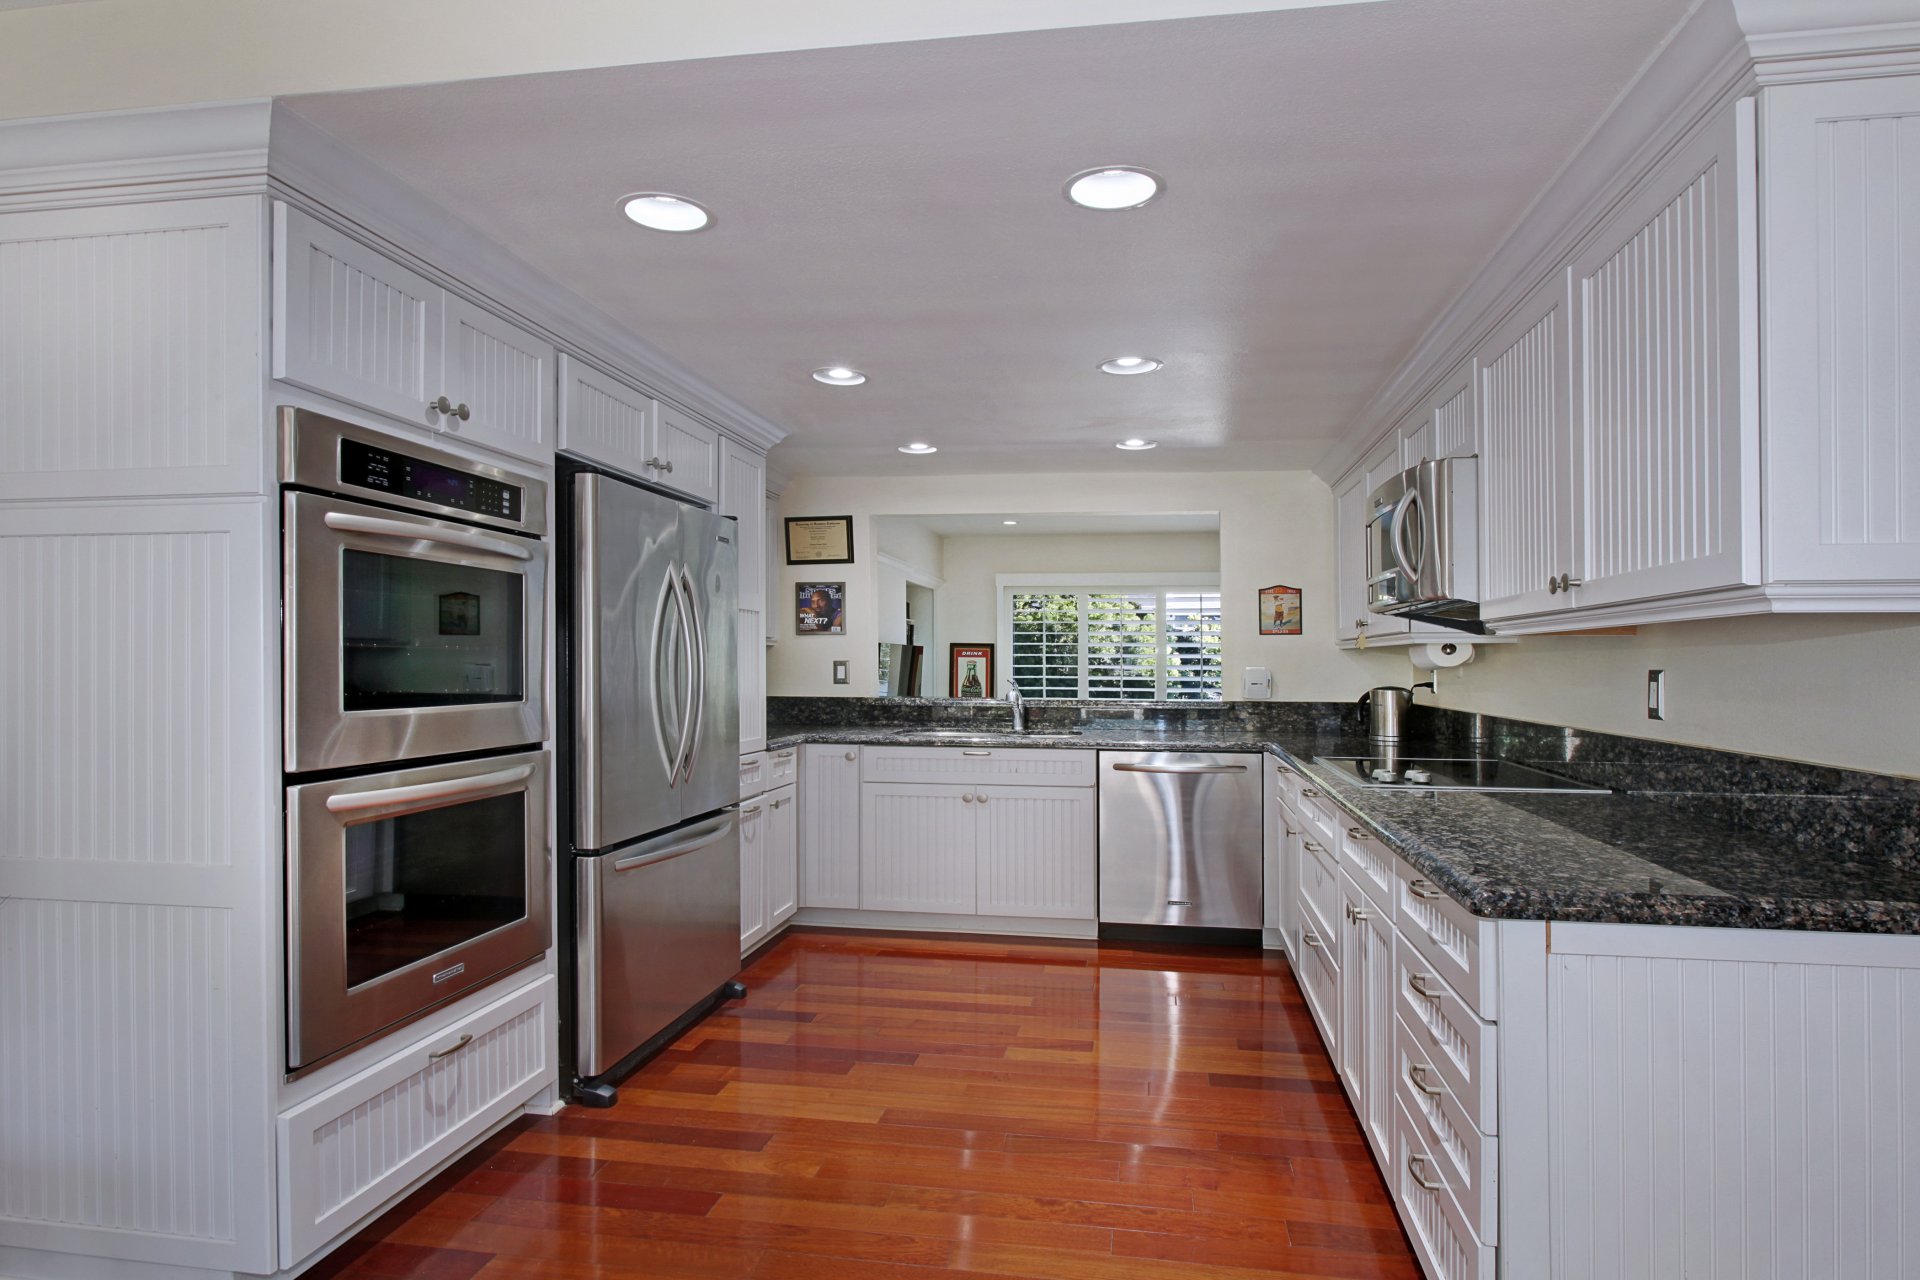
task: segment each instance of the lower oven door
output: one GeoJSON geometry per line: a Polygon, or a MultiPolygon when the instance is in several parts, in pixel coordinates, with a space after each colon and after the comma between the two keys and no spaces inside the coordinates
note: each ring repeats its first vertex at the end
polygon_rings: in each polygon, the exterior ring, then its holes
{"type": "Polygon", "coordinates": [[[534,751],[294,786],[287,793],[288,1067],[299,1071],[370,1039],[541,955],[548,948],[547,752],[534,751]]]}

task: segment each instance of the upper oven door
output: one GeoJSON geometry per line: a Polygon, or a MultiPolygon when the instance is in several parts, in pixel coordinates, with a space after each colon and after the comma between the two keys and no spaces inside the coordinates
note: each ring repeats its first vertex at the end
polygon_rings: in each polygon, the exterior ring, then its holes
{"type": "Polygon", "coordinates": [[[548,946],[547,754],[533,751],[299,785],[287,791],[288,1059],[289,1069],[304,1069],[540,956],[548,946]]]}
{"type": "Polygon", "coordinates": [[[544,737],[544,601],[548,548],[534,540],[331,497],[291,491],[284,494],[285,769],[297,773],[524,745],[544,737]]]}

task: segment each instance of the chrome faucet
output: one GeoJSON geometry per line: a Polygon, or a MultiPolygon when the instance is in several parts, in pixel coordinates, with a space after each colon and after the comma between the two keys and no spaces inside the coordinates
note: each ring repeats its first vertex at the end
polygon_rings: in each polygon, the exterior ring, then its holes
{"type": "Polygon", "coordinates": [[[1025,732],[1025,712],[1023,695],[1015,683],[1009,678],[1006,698],[1010,705],[1012,714],[1012,730],[1016,733],[1025,732]]]}

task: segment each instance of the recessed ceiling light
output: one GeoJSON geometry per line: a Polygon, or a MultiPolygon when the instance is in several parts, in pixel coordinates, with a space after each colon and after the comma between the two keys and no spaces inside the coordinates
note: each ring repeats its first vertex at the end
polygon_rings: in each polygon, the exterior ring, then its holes
{"type": "Polygon", "coordinates": [[[1151,357],[1135,356],[1122,356],[1105,361],[1099,365],[1100,370],[1108,374],[1121,375],[1134,375],[1151,373],[1164,367],[1164,362],[1151,357]]]}
{"type": "Polygon", "coordinates": [[[931,454],[937,452],[937,447],[925,442],[914,442],[898,447],[899,452],[917,455],[931,454]]]}
{"type": "Polygon", "coordinates": [[[867,375],[848,366],[829,366],[814,370],[811,375],[815,381],[836,386],[858,386],[867,381],[867,375]]]}
{"type": "Polygon", "coordinates": [[[1158,175],[1137,167],[1108,166],[1084,171],[1069,179],[1065,190],[1068,199],[1081,207],[1104,211],[1130,210],[1145,205],[1164,191],[1165,183],[1158,175]]]}
{"type": "Polygon", "coordinates": [[[1131,438],[1117,443],[1116,447],[1123,450],[1134,451],[1150,450],[1157,447],[1157,441],[1135,438],[1131,438]]]}
{"type": "Polygon", "coordinates": [[[1018,521],[1014,520],[1003,520],[1002,524],[1006,526],[1014,526],[1018,524],[1018,521]]]}
{"type": "Polygon", "coordinates": [[[639,225],[659,231],[681,233],[701,231],[711,225],[714,220],[709,211],[695,202],[682,197],[664,193],[637,193],[621,198],[624,215],[639,225]]]}

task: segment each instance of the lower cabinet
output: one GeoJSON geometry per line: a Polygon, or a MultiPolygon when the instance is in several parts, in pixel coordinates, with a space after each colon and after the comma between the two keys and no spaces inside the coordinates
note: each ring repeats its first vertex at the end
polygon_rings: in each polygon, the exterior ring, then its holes
{"type": "Polygon", "coordinates": [[[744,955],[771,935],[795,913],[798,883],[795,788],[790,785],[743,801],[739,811],[741,902],[741,951],[744,955]]]}
{"type": "Polygon", "coordinates": [[[1424,1126],[1416,1122],[1403,1105],[1392,1101],[1392,1142],[1385,1168],[1388,1184],[1403,1223],[1430,1280],[1495,1280],[1496,1249],[1479,1241],[1440,1174],[1440,1166],[1426,1140],[1424,1126]]]}
{"type": "Polygon", "coordinates": [[[976,915],[974,788],[970,786],[881,783],[866,783],[860,799],[860,845],[859,906],[865,909],[976,915]]]}
{"type": "Polygon", "coordinates": [[[866,909],[945,914],[1089,919],[1096,913],[1097,792],[1094,788],[1009,785],[936,785],[868,782],[863,788],[861,810],[861,906],[866,909]]]}
{"type": "Polygon", "coordinates": [[[1339,1071],[1376,1155],[1383,1159],[1390,1147],[1391,1109],[1393,1104],[1394,1004],[1394,928],[1390,918],[1343,869],[1339,874],[1343,896],[1340,951],[1343,961],[1340,989],[1342,1035],[1338,1055],[1339,1071]]]}
{"type": "Polygon", "coordinates": [[[799,800],[799,905],[812,908],[858,908],[861,904],[861,749],[837,744],[814,744],[800,747],[798,786],[799,800]]]}
{"type": "Polygon", "coordinates": [[[289,1267],[342,1233],[375,1208],[515,1112],[555,1079],[555,979],[549,975],[527,984],[282,1114],[278,1121],[281,1259],[289,1267]]]}

